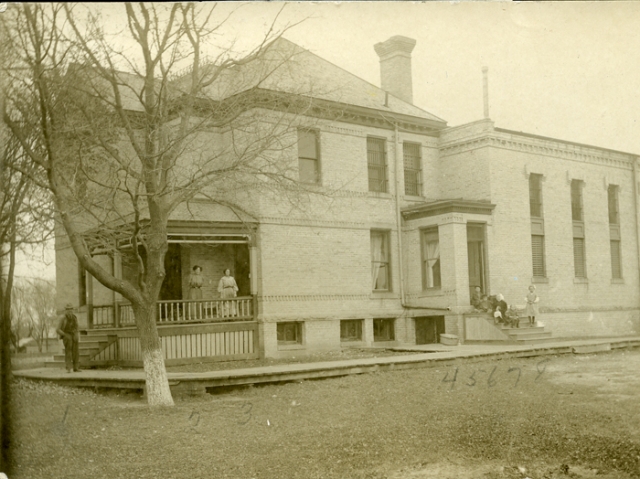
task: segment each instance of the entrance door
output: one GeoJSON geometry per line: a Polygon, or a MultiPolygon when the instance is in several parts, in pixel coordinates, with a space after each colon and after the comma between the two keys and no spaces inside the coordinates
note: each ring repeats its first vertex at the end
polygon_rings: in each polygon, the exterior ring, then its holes
{"type": "Polygon", "coordinates": [[[440,334],[445,333],[445,325],[444,316],[429,316],[425,317],[418,317],[414,318],[415,322],[416,343],[417,345],[424,344],[431,344],[438,343],[439,341],[440,334]]]}
{"type": "Polygon", "coordinates": [[[485,270],[484,225],[472,224],[467,224],[468,265],[469,275],[469,293],[471,298],[476,287],[479,286],[483,293],[487,293],[486,289],[485,270]]]}
{"type": "Polygon", "coordinates": [[[161,287],[160,296],[160,300],[182,300],[182,278],[181,255],[180,245],[176,243],[169,243],[164,263],[165,271],[165,278],[161,287]]]}
{"type": "Polygon", "coordinates": [[[250,296],[250,260],[249,245],[237,245],[235,248],[234,273],[236,282],[239,290],[238,292],[238,296],[250,296]]]}

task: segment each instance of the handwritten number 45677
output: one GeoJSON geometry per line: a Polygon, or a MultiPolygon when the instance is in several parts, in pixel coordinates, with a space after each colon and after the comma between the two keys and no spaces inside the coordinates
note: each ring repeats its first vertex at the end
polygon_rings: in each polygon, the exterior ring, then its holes
{"type": "MultiPolygon", "coordinates": [[[[474,370],[464,383],[467,387],[473,387],[480,384],[484,381],[483,375],[486,376],[486,383],[489,388],[496,386],[497,382],[496,376],[498,367],[494,366],[489,372],[483,369],[474,370]]],[[[458,379],[459,367],[455,367],[453,371],[448,371],[442,381],[444,383],[450,383],[450,390],[454,389],[455,386],[458,379]]],[[[509,367],[506,374],[515,379],[512,387],[517,387],[522,375],[522,370],[518,367],[509,367]]],[[[550,359],[545,359],[537,363],[536,368],[537,372],[536,381],[543,374],[546,368],[546,364],[550,359]]]]}

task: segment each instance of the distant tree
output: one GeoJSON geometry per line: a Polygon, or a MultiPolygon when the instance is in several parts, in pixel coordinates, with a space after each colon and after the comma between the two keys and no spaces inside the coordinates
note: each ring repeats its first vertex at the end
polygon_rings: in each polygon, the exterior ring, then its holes
{"type": "Polygon", "coordinates": [[[173,405],[156,324],[156,304],[165,275],[164,258],[168,248],[167,227],[170,214],[198,195],[241,212],[248,188],[274,192],[298,202],[300,187],[290,161],[281,161],[283,156],[297,142],[295,117],[310,106],[304,94],[284,98],[260,87],[275,71],[288,64],[298,51],[271,47],[282,32],[271,28],[250,52],[235,53],[233,43],[220,44],[229,16],[222,14],[220,5],[127,3],[122,6],[126,26],[116,39],[107,35],[99,15],[89,7],[60,4],[21,4],[0,19],[6,23],[12,49],[20,59],[20,70],[11,71],[4,120],[44,180],[42,184],[52,192],[61,227],[82,267],[102,284],[126,298],[132,305],[141,344],[149,405],[173,405]],[[93,258],[98,254],[117,255],[120,243],[130,244],[136,272],[133,282],[116,277],[93,258]]]}
{"type": "Polygon", "coordinates": [[[40,353],[43,349],[48,350],[48,343],[47,339],[51,336],[51,332],[55,330],[57,320],[55,304],[55,296],[56,292],[54,282],[38,279],[31,279],[25,281],[17,287],[22,291],[21,300],[23,304],[24,314],[29,332],[29,336],[34,339],[40,353]]]}

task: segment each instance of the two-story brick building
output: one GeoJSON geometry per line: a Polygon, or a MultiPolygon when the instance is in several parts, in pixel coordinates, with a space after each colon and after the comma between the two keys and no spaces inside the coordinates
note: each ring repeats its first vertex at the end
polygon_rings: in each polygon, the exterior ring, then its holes
{"type": "MultiPolygon", "coordinates": [[[[167,277],[159,306],[159,322],[168,326],[163,342],[168,362],[210,358],[277,356],[348,347],[437,342],[441,333],[455,334],[462,340],[508,340],[510,335],[484,316],[470,312],[470,291],[477,285],[487,294],[503,293],[507,302],[522,305],[529,285],[534,284],[541,299],[538,329],[530,339],[544,339],[543,330],[558,337],[632,334],[640,332],[640,295],[636,155],[496,128],[489,118],[452,128],[445,121],[412,104],[411,52],[416,42],[404,37],[394,37],[374,47],[380,58],[382,87],[377,87],[281,38],[271,48],[296,53],[287,81],[275,74],[261,84],[262,89],[298,96],[301,85],[322,85],[304,90],[313,105],[291,121],[292,128],[283,134],[284,161],[296,171],[305,197],[298,209],[274,195],[247,195],[245,218],[201,195],[170,217],[167,277]],[[225,269],[230,269],[240,288],[232,308],[219,300],[217,285],[225,269]],[[203,300],[190,303],[188,277],[194,265],[203,267],[203,300]]],[[[118,358],[105,351],[98,360],[138,360],[129,307],[94,280],[69,265],[77,263],[63,236],[56,238],[59,303],[77,302],[85,325],[119,335],[118,358]]],[[[127,278],[126,247],[121,257],[103,257],[115,273],[127,278]]]]}

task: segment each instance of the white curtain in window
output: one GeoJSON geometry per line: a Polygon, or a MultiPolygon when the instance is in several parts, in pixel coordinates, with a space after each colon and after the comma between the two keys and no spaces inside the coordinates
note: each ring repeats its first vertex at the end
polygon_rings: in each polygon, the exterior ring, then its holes
{"type": "Polygon", "coordinates": [[[439,259],[439,241],[425,241],[425,249],[427,257],[427,269],[426,273],[427,279],[427,287],[434,287],[434,267],[439,259]]]}
{"type": "Polygon", "coordinates": [[[383,243],[384,239],[383,235],[379,234],[372,234],[371,237],[372,270],[372,290],[375,290],[377,285],[381,267],[383,259],[383,243]]]}

